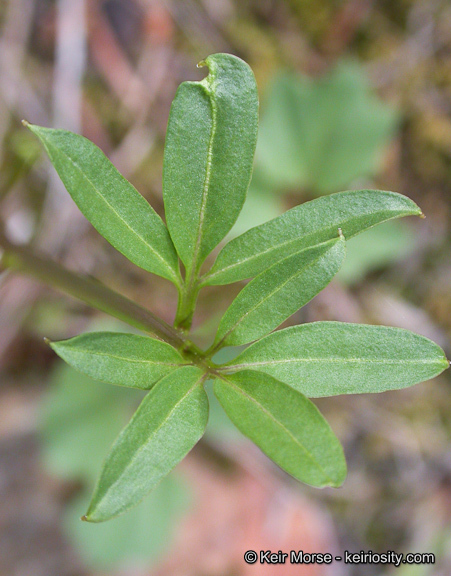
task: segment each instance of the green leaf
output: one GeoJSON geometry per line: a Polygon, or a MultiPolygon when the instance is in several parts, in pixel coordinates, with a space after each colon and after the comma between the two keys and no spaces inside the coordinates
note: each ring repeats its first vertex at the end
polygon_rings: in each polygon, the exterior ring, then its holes
{"type": "Polygon", "coordinates": [[[99,570],[113,567],[117,570],[132,565],[149,565],[152,559],[165,553],[174,530],[185,512],[190,500],[190,492],[186,482],[175,473],[164,478],[143,504],[110,522],[92,525],[80,522],[80,516],[87,509],[100,464],[118,434],[130,418],[143,394],[135,390],[109,386],[94,380],[77,372],[62,361],[58,361],[52,373],[51,381],[40,410],[40,434],[42,438],[42,454],[48,471],[71,482],[82,481],[82,490],[64,509],[62,518],[65,530],[71,542],[88,566],[99,570]]]}
{"type": "Polygon", "coordinates": [[[69,193],[81,211],[102,236],[133,263],[148,271],[166,278],[179,285],[179,277],[177,255],[166,227],[160,218],[148,203],[138,192],[117,170],[98,147],[82,136],[66,131],[45,128],[27,124],[29,128],[42,142],[52,163],[69,193]]]}
{"type": "Polygon", "coordinates": [[[221,320],[213,347],[240,345],[259,338],[274,329],[308,302],[328,284],[339,269],[345,257],[345,237],[340,237],[323,243],[295,254],[279,262],[256,277],[240,292],[228,309],[221,320]]]}
{"type": "Polygon", "coordinates": [[[84,334],[65,341],[49,343],[53,350],[70,365],[79,371],[93,378],[112,384],[148,390],[162,377],[168,375],[182,365],[187,363],[179,353],[167,343],[145,336],[112,332],[94,332],[84,334]]]}
{"type": "Polygon", "coordinates": [[[254,76],[248,65],[238,58],[229,54],[214,54],[199,65],[208,65],[209,75],[200,82],[184,82],[179,87],[172,105],[167,131],[164,160],[163,187],[167,223],[173,241],[182,260],[188,271],[197,269],[211,251],[224,237],[234,224],[242,208],[250,180],[257,133],[258,111],[258,95],[254,76]]]}
{"type": "Polygon", "coordinates": [[[47,467],[52,473],[69,480],[78,479],[89,485],[93,485],[96,479],[100,463],[117,435],[130,418],[145,393],[122,387],[112,387],[79,373],[63,362],[58,360],[52,374],[49,388],[44,398],[40,416],[40,426],[42,437],[42,453],[47,467]]]}
{"type": "Polygon", "coordinates": [[[216,379],[214,387],[215,393],[226,412],[238,429],[260,447],[262,451],[287,472],[300,481],[316,487],[341,486],[346,476],[346,464],[342,448],[327,422],[313,403],[302,394],[268,375],[253,371],[244,371],[229,376],[224,380],[216,379]]]}
{"type": "Polygon", "coordinates": [[[104,521],[124,512],[142,500],[146,494],[156,486],[194,446],[204,433],[208,417],[208,400],[203,385],[204,376],[201,370],[187,365],[159,381],[144,399],[132,419],[116,440],[105,462],[87,513],[83,519],[92,522],[104,521]]]}
{"type": "Polygon", "coordinates": [[[319,198],[296,207],[260,226],[254,228],[229,242],[221,251],[212,269],[204,277],[202,285],[215,285],[231,283],[255,276],[278,260],[284,258],[305,248],[314,246],[336,237],[338,227],[342,230],[344,237],[348,239],[379,223],[395,218],[410,215],[421,215],[421,210],[413,201],[402,195],[393,192],[372,190],[342,192],[319,198]]]}
{"type": "Polygon", "coordinates": [[[268,181],[278,188],[304,188],[318,195],[333,192],[347,187],[356,179],[374,175],[380,165],[381,153],[393,136],[399,121],[398,114],[375,96],[371,90],[363,68],[356,63],[344,61],[327,75],[313,80],[305,76],[283,75],[275,81],[267,98],[260,125],[260,133],[256,154],[256,166],[263,171],[268,181]]]}
{"type": "Polygon", "coordinates": [[[404,388],[434,377],[450,366],[440,346],[427,338],[403,329],[389,327],[330,322],[316,322],[288,328],[271,334],[250,346],[233,361],[233,370],[253,369],[268,373],[310,397],[319,397],[341,394],[379,392],[404,388]]]}

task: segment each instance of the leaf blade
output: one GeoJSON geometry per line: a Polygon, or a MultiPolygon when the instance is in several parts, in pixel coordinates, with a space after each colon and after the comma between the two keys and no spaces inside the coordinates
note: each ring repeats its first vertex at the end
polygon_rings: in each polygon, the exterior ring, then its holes
{"type": "Polygon", "coordinates": [[[83,334],[68,340],[57,342],[49,342],[52,349],[71,366],[81,372],[91,377],[111,384],[148,390],[161,378],[187,363],[179,353],[173,347],[166,343],[146,336],[112,332],[94,332],[83,334]]]}
{"type": "Polygon", "coordinates": [[[440,347],[429,339],[404,329],[337,322],[317,322],[284,329],[269,335],[250,346],[231,363],[234,370],[252,369],[262,371],[275,377],[310,397],[319,397],[340,394],[379,392],[403,388],[433,378],[449,367],[449,363],[440,347]]]}
{"type": "Polygon", "coordinates": [[[303,395],[268,375],[252,371],[244,371],[229,376],[224,380],[216,379],[214,387],[215,394],[226,412],[238,429],[260,447],[264,453],[295,478],[310,485],[319,487],[330,486],[338,487],[342,484],[346,475],[346,464],[341,446],[328,424],[314,404],[303,395]]]}
{"type": "Polygon", "coordinates": [[[407,197],[393,192],[373,190],[359,190],[342,192],[321,197],[293,208],[277,218],[251,229],[228,243],[221,251],[211,270],[203,277],[202,285],[220,285],[239,281],[256,275],[268,267],[274,261],[306,248],[334,238],[339,227],[342,231],[344,236],[348,239],[379,223],[395,218],[410,215],[421,215],[421,211],[417,205],[407,197]]]}
{"type": "Polygon", "coordinates": [[[167,131],[163,172],[163,191],[168,228],[179,255],[188,271],[198,268],[205,258],[222,239],[234,224],[242,207],[250,180],[257,133],[258,99],[255,79],[249,66],[238,58],[229,54],[213,54],[202,63],[209,67],[209,75],[202,82],[184,82],[179,87],[172,105],[167,131]]]}
{"type": "Polygon", "coordinates": [[[98,147],[82,136],[63,130],[50,129],[28,124],[28,128],[40,139],[51,161],[67,190],[80,210],[102,236],[133,263],[146,270],[164,277],[178,285],[179,279],[177,256],[166,226],[150,205],[139,193],[118,171],[98,147]]]}
{"type": "Polygon", "coordinates": [[[338,271],[345,257],[345,241],[343,235],[335,239],[297,253],[277,263],[254,278],[238,295],[225,313],[221,320],[215,340],[215,350],[221,345],[231,346],[245,344],[262,336],[274,329],[308,302],[324,288],[338,271]]]}
{"type": "Polygon", "coordinates": [[[142,500],[148,492],[156,486],[194,446],[204,433],[208,417],[208,400],[202,384],[203,374],[199,368],[187,366],[160,380],[144,399],[132,419],[117,438],[105,462],[86,515],[84,519],[91,522],[102,522],[124,512],[142,500]]]}

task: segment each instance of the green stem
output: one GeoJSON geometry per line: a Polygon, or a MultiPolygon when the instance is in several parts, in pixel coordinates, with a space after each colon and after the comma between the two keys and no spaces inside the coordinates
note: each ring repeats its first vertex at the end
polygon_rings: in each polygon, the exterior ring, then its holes
{"type": "Polygon", "coordinates": [[[200,289],[198,281],[198,274],[192,270],[187,272],[186,278],[184,283],[179,291],[179,297],[175,321],[174,323],[175,327],[186,333],[190,331],[198,295],[200,289]]]}
{"type": "Polygon", "coordinates": [[[0,228],[0,247],[4,250],[1,260],[2,264],[9,268],[29,275],[64,292],[145,332],[149,332],[178,349],[187,352],[197,364],[204,364],[202,351],[189,341],[184,334],[174,328],[148,310],[92,279],[80,276],[47,259],[43,258],[26,247],[13,244],[6,238],[0,228]]]}

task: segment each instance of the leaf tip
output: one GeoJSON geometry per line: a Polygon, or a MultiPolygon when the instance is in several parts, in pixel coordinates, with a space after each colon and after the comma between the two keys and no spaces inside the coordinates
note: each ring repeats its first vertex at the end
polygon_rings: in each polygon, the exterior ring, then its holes
{"type": "Polygon", "coordinates": [[[338,235],[341,240],[344,240],[345,238],[341,228],[338,228],[338,235]]]}
{"type": "Polygon", "coordinates": [[[347,476],[347,470],[345,469],[343,473],[338,476],[338,474],[335,478],[331,479],[330,483],[326,486],[336,489],[342,488],[347,476]]]}
{"type": "Polygon", "coordinates": [[[207,66],[206,59],[199,61],[196,66],[197,68],[201,68],[207,66]]]}
{"type": "Polygon", "coordinates": [[[23,119],[22,118],[21,122],[24,127],[29,127],[30,125],[30,124],[27,120],[23,119]]]}
{"type": "Polygon", "coordinates": [[[52,346],[52,342],[49,338],[45,337],[43,339],[45,344],[49,346],[52,346]]]}
{"type": "Polygon", "coordinates": [[[83,515],[80,519],[82,520],[80,521],[87,522],[89,521],[87,515],[83,515]]]}
{"type": "Polygon", "coordinates": [[[421,210],[418,215],[421,219],[426,219],[426,216],[425,215],[421,210]]]}

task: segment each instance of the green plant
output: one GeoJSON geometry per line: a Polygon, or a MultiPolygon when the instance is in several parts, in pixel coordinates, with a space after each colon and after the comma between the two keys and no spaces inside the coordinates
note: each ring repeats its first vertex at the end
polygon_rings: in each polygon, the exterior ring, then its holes
{"type": "Polygon", "coordinates": [[[99,522],[120,514],[141,500],[185,456],[203,435],[208,417],[208,403],[204,383],[213,378],[215,394],[233,423],[271,458],[296,479],[317,487],[342,485],[347,471],[341,445],[309,397],[399,389],[436,376],[450,365],[443,352],[434,342],[403,329],[332,322],[305,324],[270,333],[324,288],[338,271],[345,257],[345,240],[381,222],[407,215],[422,215],[413,201],[396,193],[371,190],[350,191],[323,197],[296,207],[278,217],[235,238],[223,247],[212,267],[203,271],[206,258],[231,229],[242,207],[251,176],[257,132],[258,101],[255,80],[249,67],[242,60],[227,54],[215,54],[204,60],[210,72],[202,82],[186,82],[180,85],[171,109],[165,149],[163,187],[167,227],[139,193],[122,177],[94,144],[73,133],[27,125],[40,139],[68,191],[86,217],[107,240],[135,264],[174,283],[180,295],[173,327],[143,308],[95,282],[76,276],[0,236],[4,264],[35,276],[157,337],[109,332],[87,333],[63,342],[48,342],[58,355],[80,372],[106,382],[148,391],[136,413],[116,441],[106,461],[84,520],[99,522]],[[238,282],[252,277],[222,316],[214,342],[207,351],[201,350],[188,337],[199,291],[204,287],[238,282]],[[212,359],[221,348],[252,343],[233,360],[221,365],[212,359]]]}
{"type": "MultiPolygon", "coordinates": [[[[173,533],[190,504],[191,492],[185,479],[175,472],[166,476],[143,503],[109,522],[88,525],[79,522],[80,512],[89,505],[90,493],[95,485],[99,466],[117,435],[129,419],[145,393],[126,387],[112,387],[79,373],[62,361],[57,361],[52,374],[49,389],[45,395],[41,411],[42,454],[47,468],[54,475],[69,481],[78,481],[81,487],[76,496],[64,510],[61,518],[68,538],[89,566],[98,570],[126,568],[131,565],[146,565],[165,551],[173,533]]],[[[119,321],[109,321],[106,325],[97,323],[91,328],[98,330],[118,329],[119,321]]]]}

